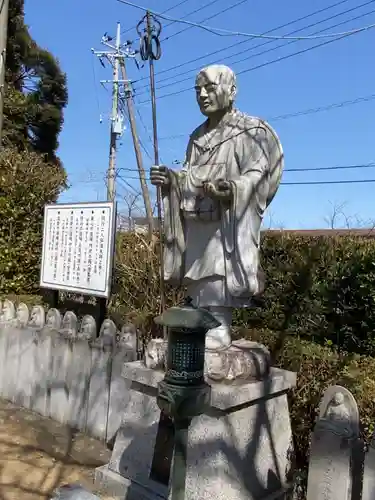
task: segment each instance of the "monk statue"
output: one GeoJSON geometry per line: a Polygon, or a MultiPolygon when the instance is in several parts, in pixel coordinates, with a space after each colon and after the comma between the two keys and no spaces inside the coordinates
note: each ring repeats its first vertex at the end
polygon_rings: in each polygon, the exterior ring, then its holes
{"type": "Polygon", "coordinates": [[[224,65],[212,65],[201,70],[196,78],[195,89],[197,101],[201,112],[207,118],[190,136],[183,168],[179,173],[161,165],[151,167],[151,181],[153,185],[160,186],[163,200],[165,241],[164,248],[164,280],[172,285],[185,286],[194,306],[207,308],[222,325],[209,331],[206,338],[206,347],[210,350],[223,349],[231,345],[231,329],[233,308],[253,307],[252,298],[264,290],[264,280],[260,265],[260,230],[265,211],[275,195],[279,186],[284,164],[282,147],[275,132],[264,120],[244,114],[234,107],[237,88],[235,73],[224,65]]]}

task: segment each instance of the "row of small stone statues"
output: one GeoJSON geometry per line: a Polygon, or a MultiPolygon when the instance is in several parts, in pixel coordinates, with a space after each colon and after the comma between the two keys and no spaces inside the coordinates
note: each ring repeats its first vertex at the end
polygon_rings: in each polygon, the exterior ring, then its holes
{"type": "MultiPolygon", "coordinates": [[[[6,324],[22,328],[29,327],[38,330],[47,329],[51,331],[58,331],[68,338],[80,340],[93,341],[97,336],[97,327],[95,319],[90,315],[85,315],[79,324],[76,314],[72,311],[68,311],[62,316],[59,310],[55,308],[49,308],[46,314],[44,307],[40,305],[33,306],[30,313],[28,306],[21,302],[16,308],[12,301],[8,300],[4,300],[3,304],[0,300],[0,326],[6,324]]],[[[110,319],[105,319],[100,327],[99,338],[127,345],[136,348],[137,340],[137,332],[133,325],[129,324],[122,327],[119,332],[114,322],[110,319]]]]}

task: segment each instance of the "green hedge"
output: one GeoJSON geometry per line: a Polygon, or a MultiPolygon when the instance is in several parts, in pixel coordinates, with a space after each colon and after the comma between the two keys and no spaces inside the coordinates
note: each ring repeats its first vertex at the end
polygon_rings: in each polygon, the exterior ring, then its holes
{"type": "MultiPolygon", "coordinates": [[[[262,263],[266,277],[266,290],[257,308],[250,310],[237,310],[235,317],[235,325],[250,328],[263,328],[295,334],[302,338],[308,337],[321,344],[330,343],[345,351],[375,355],[375,240],[353,237],[310,237],[294,235],[266,236],[261,240],[262,263]]],[[[26,183],[26,168],[21,169],[21,175],[14,186],[7,170],[9,192],[0,201],[0,293],[38,293],[39,266],[43,204],[51,199],[60,188],[62,179],[59,175],[52,177],[52,194],[31,189],[42,171],[40,166],[34,168],[35,178],[26,183]]],[[[160,287],[157,249],[151,248],[144,236],[132,234],[120,234],[117,239],[113,295],[111,301],[111,312],[118,318],[126,318],[138,322],[146,336],[156,334],[153,319],[160,311],[160,287]]],[[[182,300],[181,292],[167,288],[167,307],[182,300]]],[[[16,162],[30,168],[23,158],[18,158],[16,162]]],[[[4,161],[0,156],[0,174],[4,171],[4,161]]]]}
{"type": "Polygon", "coordinates": [[[21,152],[8,148],[3,148],[0,153],[0,294],[18,293],[37,293],[39,286],[39,274],[41,254],[44,211],[45,204],[54,202],[65,184],[66,175],[63,167],[44,162],[42,156],[36,153],[27,151],[21,152]]]}
{"type": "Polygon", "coordinates": [[[375,240],[355,237],[331,237],[309,238],[298,236],[263,238],[263,263],[268,281],[264,297],[264,306],[246,315],[241,311],[238,319],[248,325],[256,323],[274,330],[285,330],[303,336],[312,336],[313,340],[324,343],[329,342],[346,351],[367,354],[375,354],[374,332],[375,327],[375,240]]]}
{"type": "MultiPolygon", "coordinates": [[[[294,235],[280,236],[264,236],[262,240],[262,263],[266,276],[266,289],[258,307],[252,310],[237,310],[235,317],[235,325],[250,328],[263,328],[295,334],[303,338],[308,337],[319,343],[331,343],[346,351],[367,354],[375,354],[375,342],[373,333],[375,328],[375,240],[355,237],[310,237],[294,235]]],[[[112,304],[115,310],[135,318],[144,325],[146,334],[152,333],[152,318],[159,313],[160,301],[160,290],[156,252],[151,250],[142,236],[128,234],[118,237],[115,275],[116,282],[112,304]]],[[[181,300],[181,294],[167,289],[167,304],[171,305],[181,300]]]]}
{"type": "MultiPolygon", "coordinates": [[[[298,498],[305,498],[304,493],[306,489],[309,454],[312,433],[318,413],[318,407],[324,392],[330,385],[342,385],[351,391],[357,402],[359,410],[361,425],[361,433],[366,443],[370,442],[374,430],[375,400],[375,383],[373,375],[375,368],[375,361],[373,357],[355,354],[339,353],[330,347],[325,347],[310,341],[300,340],[295,337],[287,337],[275,363],[279,367],[297,372],[297,385],[289,394],[289,405],[295,455],[295,468],[298,472],[299,479],[302,490],[298,498]]],[[[278,335],[273,332],[261,331],[252,331],[252,338],[262,342],[270,348],[271,352],[277,343],[278,335]]]]}

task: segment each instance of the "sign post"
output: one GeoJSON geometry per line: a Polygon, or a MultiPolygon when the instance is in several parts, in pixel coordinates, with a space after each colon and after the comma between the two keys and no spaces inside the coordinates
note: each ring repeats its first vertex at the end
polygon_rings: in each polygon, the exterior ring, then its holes
{"type": "Polygon", "coordinates": [[[116,221],[116,202],[94,202],[92,203],[54,204],[45,206],[44,216],[43,246],[40,279],[40,288],[53,290],[55,307],[58,305],[59,292],[84,296],[91,296],[99,301],[99,307],[95,307],[98,324],[102,324],[106,311],[106,303],[110,296],[111,290],[115,243],[116,221]]]}

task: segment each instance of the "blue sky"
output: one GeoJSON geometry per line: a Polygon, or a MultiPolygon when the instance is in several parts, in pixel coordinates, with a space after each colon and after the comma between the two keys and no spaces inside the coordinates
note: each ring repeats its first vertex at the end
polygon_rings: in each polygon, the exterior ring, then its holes
{"type": "MultiPolygon", "coordinates": [[[[278,116],[368,96],[375,94],[375,71],[374,58],[375,28],[290,58],[238,75],[238,107],[246,113],[268,118],[278,133],[284,148],[287,169],[304,169],[375,162],[374,137],[375,99],[354,105],[282,120],[272,120],[278,116]]],[[[112,71],[108,64],[104,70],[90,48],[104,49],[100,42],[104,33],[115,34],[117,21],[121,23],[122,30],[132,29],[123,35],[125,39],[136,40],[135,26],[142,16],[142,11],[113,0],[40,0],[33,2],[26,0],[26,21],[35,40],[57,57],[68,77],[69,103],[65,113],[65,123],[60,139],[60,156],[67,170],[72,187],[61,197],[61,201],[73,202],[102,200],[107,196],[103,179],[108,163],[109,136],[110,88],[104,89],[100,84],[100,79],[111,79],[112,71]]],[[[157,76],[157,80],[168,78],[160,86],[186,78],[190,80],[159,89],[158,96],[194,86],[194,71],[183,76],[175,75],[219,60],[239,72],[318,44],[324,40],[289,42],[276,41],[255,49],[255,45],[265,44],[266,40],[250,40],[230,49],[224,48],[246,39],[239,37],[220,37],[194,27],[164,41],[162,45],[162,58],[156,62],[156,73],[221,49],[220,53],[157,76]],[[245,62],[234,64],[237,60],[247,57],[245,62]]],[[[288,228],[307,228],[326,227],[333,206],[344,205],[345,215],[366,224],[375,219],[374,183],[316,185],[282,185],[270,208],[265,223],[288,228]]],[[[338,2],[339,0],[304,2],[300,0],[249,0],[223,14],[226,8],[240,0],[190,0],[165,15],[178,18],[204,5],[213,4],[185,19],[197,22],[217,13],[221,13],[205,22],[208,26],[252,33],[262,33],[338,2]]],[[[157,100],[161,158],[166,165],[183,158],[188,135],[202,121],[193,90],[157,100]]],[[[338,16],[297,33],[305,36],[345,21],[349,21],[325,32],[343,32],[375,23],[375,1],[348,0],[326,11],[272,33],[282,35],[333,16],[338,16]]],[[[144,145],[152,157],[150,106],[142,89],[147,80],[137,81],[148,76],[147,67],[139,70],[130,59],[127,64],[129,76],[134,82],[139,134],[144,145]]],[[[118,197],[120,211],[126,207],[122,199],[130,189],[125,186],[124,179],[139,192],[135,161],[130,132],[127,127],[119,143],[117,166],[123,179],[118,182],[118,197]]],[[[285,172],[283,182],[375,179],[375,168],[348,170],[285,172]]],[[[175,5],[182,0],[142,0],[141,5],[159,12],[175,5]]],[[[166,38],[187,26],[175,23],[162,32],[166,38]]],[[[144,154],[145,167],[149,168],[153,162],[144,154]]]]}

